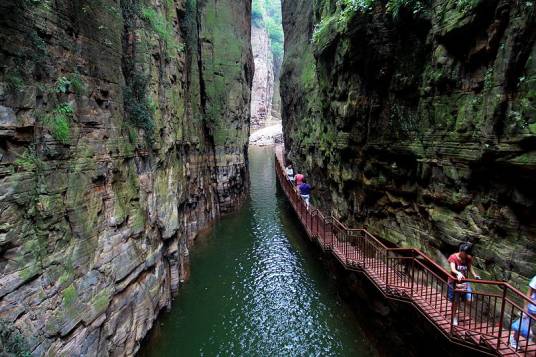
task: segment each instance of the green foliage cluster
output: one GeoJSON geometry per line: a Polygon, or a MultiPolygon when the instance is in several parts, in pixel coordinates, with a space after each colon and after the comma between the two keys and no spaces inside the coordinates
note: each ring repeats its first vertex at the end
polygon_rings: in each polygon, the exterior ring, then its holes
{"type": "Polygon", "coordinates": [[[52,136],[57,140],[63,143],[67,143],[69,139],[70,135],[70,122],[74,115],[74,111],[71,105],[67,103],[62,103],[55,107],[53,111],[49,114],[44,117],[44,122],[45,126],[49,128],[52,136]]]}
{"type": "Polygon", "coordinates": [[[259,27],[264,23],[264,19],[265,13],[264,5],[262,0],[253,0],[252,5],[252,20],[255,25],[259,27]]]}
{"type": "Polygon", "coordinates": [[[124,19],[125,23],[128,27],[133,27],[140,15],[142,10],[142,6],[139,0],[120,0],[120,7],[123,19],[124,19]]]}
{"type": "Polygon", "coordinates": [[[152,100],[147,95],[148,77],[142,75],[138,73],[135,73],[129,85],[124,88],[124,100],[125,110],[128,114],[128,117],[131,123],[137,127],[145,130],[146,134],[152,135],[155,125],[153,116],[156,106],[152,100]]]}
{"type": "Polygon", "coordinates": [[[22,0],[22,5],[26,7],[42,6],[49,7],[50,5],[50,0],[22,0]]]}
{"type": "Polygon", "coordinates": [[[5,81],[7,85],[8,90],[12,92],[17,92],[21,90],[24,86],[24,80],[22,76],[18,70],[14,71],[11,71],[7,73],[5,77],[5,81]]]}
{"type": "Polygon", "coordinates": [[[284,48],[284,36],[282,24],[281,0],[253,0],[252,21],[256,26],[260,27],[264,25],[268,33],[271,42],[271,46],[275,61],[282,61],[284,48]]]}
{"type": "Polygon", "coordinates": [[[63,302],[64,306],[69,307],[73,305],[76,300],[78,296],[75,286],[72,284],[63,290],[63,302]]]}
{"type": "MultiPolygon", "coordinates": [[[[324,44],[325,40],[329,38],[329,34],[333,31],[340,32],[346,32],[349,21],[357,14],[368,14],[378,4],[383,4],[383,1],[375,0],[338,0],[335,13],[328,15],[322,17],[320,22],[315,27],[312,39],[313,44],[320,46],[324,44]]],[[[385,5],[385,11],[394,18],[398,17],[404,8],[414,14],[422,12],[425,7],[426,0],[388,0],[385,5]]],[[[461,1],[474,1],[472,0],[458,0],[461,1]]]]}
{"type": "MultiPolygon", "coordinates": [[[[385,7],[386,11],[392,15],[393,17],[397,17],[402,9],[407,9],[415,13],[421,12],[423,10],[426,0],[388,0],[385,7]]],[[[343,10],[341,11],[358,12],[366,12],[371,10],[379,1],[377,0],[339,0],[337,6],[343,10]]],[[[472,0],[458,0],[461,1],[474,1],[472,0]]]]}
{"type": "Polygon", "coordinates": [[[404,7],[410,11],[415,14],[422,12],[425,6],[424,1],[416,0],[389,0],[386,8],[388,13],[392,14],[393,18],[397,18],[404,7]]]}
{"type": "MultiPolygon", "coordinates": [[[[154,118],[155,105],[150,99],[147,93],[147,89],[150,76],[143,73],[144,63],[140,59],[137,53],[128,56],[123,58],[123,68],[125,75],[126,85],[123,89],[123,100],[124,108],[127,120],[133,127],[144,129],[145,135],[145,139],[148,140],[152,138],[155,125],[154,118]]],[[[174,41],[173,34],[173,28],[164,17],[151,8],[144,6],[141,0],[121,0],[120,4],[127,28],[127,32],[135,32],[139,27],[139,22],[135,19],[140,19],[153,31],[159,36],[166,46],[174,44],[169,41],[174,41]]],[[[133,144],[137,139],[137,134],[134,128],[128,128],[128,136],[133,144]]],[[[169,10],[173,3],[167,0],[166,4],[169,10]]]]}
{"type": "Polygon", "coordinates": [[[8,322],[4,320],[0,319],[0,354],[4,356],[8,356],[27,357],[31,356],[30,350],[25,340],[21,334],[13,325],[8,322]]]}
{"type": "Polygon", "coordinates": [[[303,85],[305,89],[310,90],[314,89],[315,83],[316,85],[316,67],[313,61],[309,62],[307,62],[307,63],[302,69],[302,73],[300,78],[303,85]]]}
{"type": "Polygon", "coordinates": [[[81,78],[79,73],[72,73],[67,76],[63,76],[58,79],[54,91],[59,94],[63,93],[64,94],[69,92],[73,92],[79,95],[85,94],[86,89],[85,85],[81,78]]]}
{"type": "Polygon", "coordinates": [[[484,89],[485,91],[489,91],[493,88],[494,84],[493,82],[494,76],[494,72],[493,68],[490,67],[486,72],[484,79],[484,89]]]}
{"type": "Polygon", "coordinates": [[[26,149],[23,154],[19,155],[16,161],[15,162],[15,166],[16,166],[20,169],[27,171],[32,171],[41,166],[42,164],[41,160],[39,158],[33,149],[26,149]]]}
{"type": "Polygon", "coordinates": [[[40,69],[44,67],[43,65],[49,57],[46,43],[35,30],[27,32],[25,39],[30,45],[28,48],[17,53],[17,57],[14,58],[14,68],[7,69],[4,79],[8,90],[14,93],[22,91],[25,85],[25,80],[32,81],[34,76],[40,69]]]}
{"type": "Polygon", "coordinates": [[[457,8],[461,10],[463,12],[467,11],[472,8],[472,7],[478,3],[478,0],[457,0],[457,8]]]}
{"type": "Polygon", "coordinates": [[[141,16],[144,21],[149,25],[150,29],[156,33],[161,40],[165,43],[168,55],[172,56],[174,52],[184,52],[184,46],[180,44],[175,40],[173,28],[172,24],[163,16],[159,13],[152,7],[144,7],[141,11],[141,16]]]}
{"type": "Polygon", "coordinates": [[[47,46],[45,41],[44,41],[35,30],[30,32],[28,36],[33,49],[34,49],[34,56],[38,56],[42,58],[33,58],[36,60],[40,60],[44,59],[41,57],[45,57],[48,56],[47,46]]]}

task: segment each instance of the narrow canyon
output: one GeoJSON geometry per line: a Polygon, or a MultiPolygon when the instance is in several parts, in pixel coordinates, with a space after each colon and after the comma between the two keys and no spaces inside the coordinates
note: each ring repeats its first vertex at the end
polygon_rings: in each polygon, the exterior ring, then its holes
{"type": "Polygon", "coordinates": [[[459,356],[471,350],[496,355],[535,356],[536,289],[536,2],[529,0],[1,0],[0,5],[0,356],[323,355],[459,356]],[[446,304],[426,310],[418,305],[432,295],[446,304]],[[467,253],[463,275],[452,255],[467,253]],[[434,282],[418,281],[427,267],[434,282]],[[294,184],[300,172],[306,179],[306,186],[294,184]],[[426,298],[414,299],[425,286],[426,298]],[[383,268],[376,276],[370,265],[383,268]],[[392,276],[401,286],[388,285],[392,276]],[[415,264],[425,266],[415,276],[415,264]]]}

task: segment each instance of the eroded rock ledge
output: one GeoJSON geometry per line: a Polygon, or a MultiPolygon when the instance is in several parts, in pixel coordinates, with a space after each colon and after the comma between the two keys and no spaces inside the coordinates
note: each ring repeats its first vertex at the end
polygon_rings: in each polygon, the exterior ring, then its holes
{"type": "Polygon", "coordinates": [[[196,234],[222,213],[239,204],[248,185],[246,148],[249,131],[250,90],[253,66],[250,45],[250,1],[196,0],[140,1],[133,0],[63,1],[7,0],[0,3],[0,255],[0,318],[15,325],[26,336],[29,349],[35,355],[133,355],[161,309],[170,305],[172,294],[188,274],[188,251],[196,234]]]}

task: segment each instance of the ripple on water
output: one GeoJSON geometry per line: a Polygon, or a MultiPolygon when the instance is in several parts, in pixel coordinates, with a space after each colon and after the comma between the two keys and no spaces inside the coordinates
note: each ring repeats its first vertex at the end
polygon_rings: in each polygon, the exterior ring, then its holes
{"type": "MultiPolygon", "coordinates": [[[[148,356],[179,355],[190,356],[342,356],[349,355],[368,356],[373,354],[358,325],[353,319],[345,304],[341,304],[327,275],[315,260],[314,253],[303,242],[300,231],[294,223],[283,225],[282,218],[291,214],[282,198],[276,199],[276,180],[273,167],[273,154],[265,149],[250,151],[251,190],[249,203],[237,214],[223,219],[216,227],[208,242],[201,247],[193,249],[191,281],[184,286],[170,313],[162,317],[162,326],[154,332],[140,354],[148,356]]],[[[292,223],[293,217],[284,221],[292,223]]]]}

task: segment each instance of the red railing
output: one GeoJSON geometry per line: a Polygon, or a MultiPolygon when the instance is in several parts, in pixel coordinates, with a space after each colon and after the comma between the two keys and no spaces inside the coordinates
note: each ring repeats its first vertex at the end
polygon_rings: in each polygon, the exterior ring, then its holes
{"type": "Polygon", "coordinates": [[[448,295],[449,273],[424,253],[414,248],[389,248],[365,229],[350,229],[333,217],[325,215],[311,205],[308,209],[295,187],[287,178],[285,171],[282,147],[277,147],[276,152],[276,171],[279,182],[310,239],[319,243],[323,250],[330,251],[339,262],[347,269],[363,272],[385,297],[411,303],[442,333],[454,343],[461,344],[488,354],[506,356],[536,356],[536,341],[527,338],[532,335],[525,332],[532,330],[536,331],[536,316],[528,314],[526,306],[531,302],[526,295],[505,282],[467,279],[456,285],[454,303],[449,300],[448,295]],[[470,283],[473,291],[466,290],[466,283],[470,283]]]}

